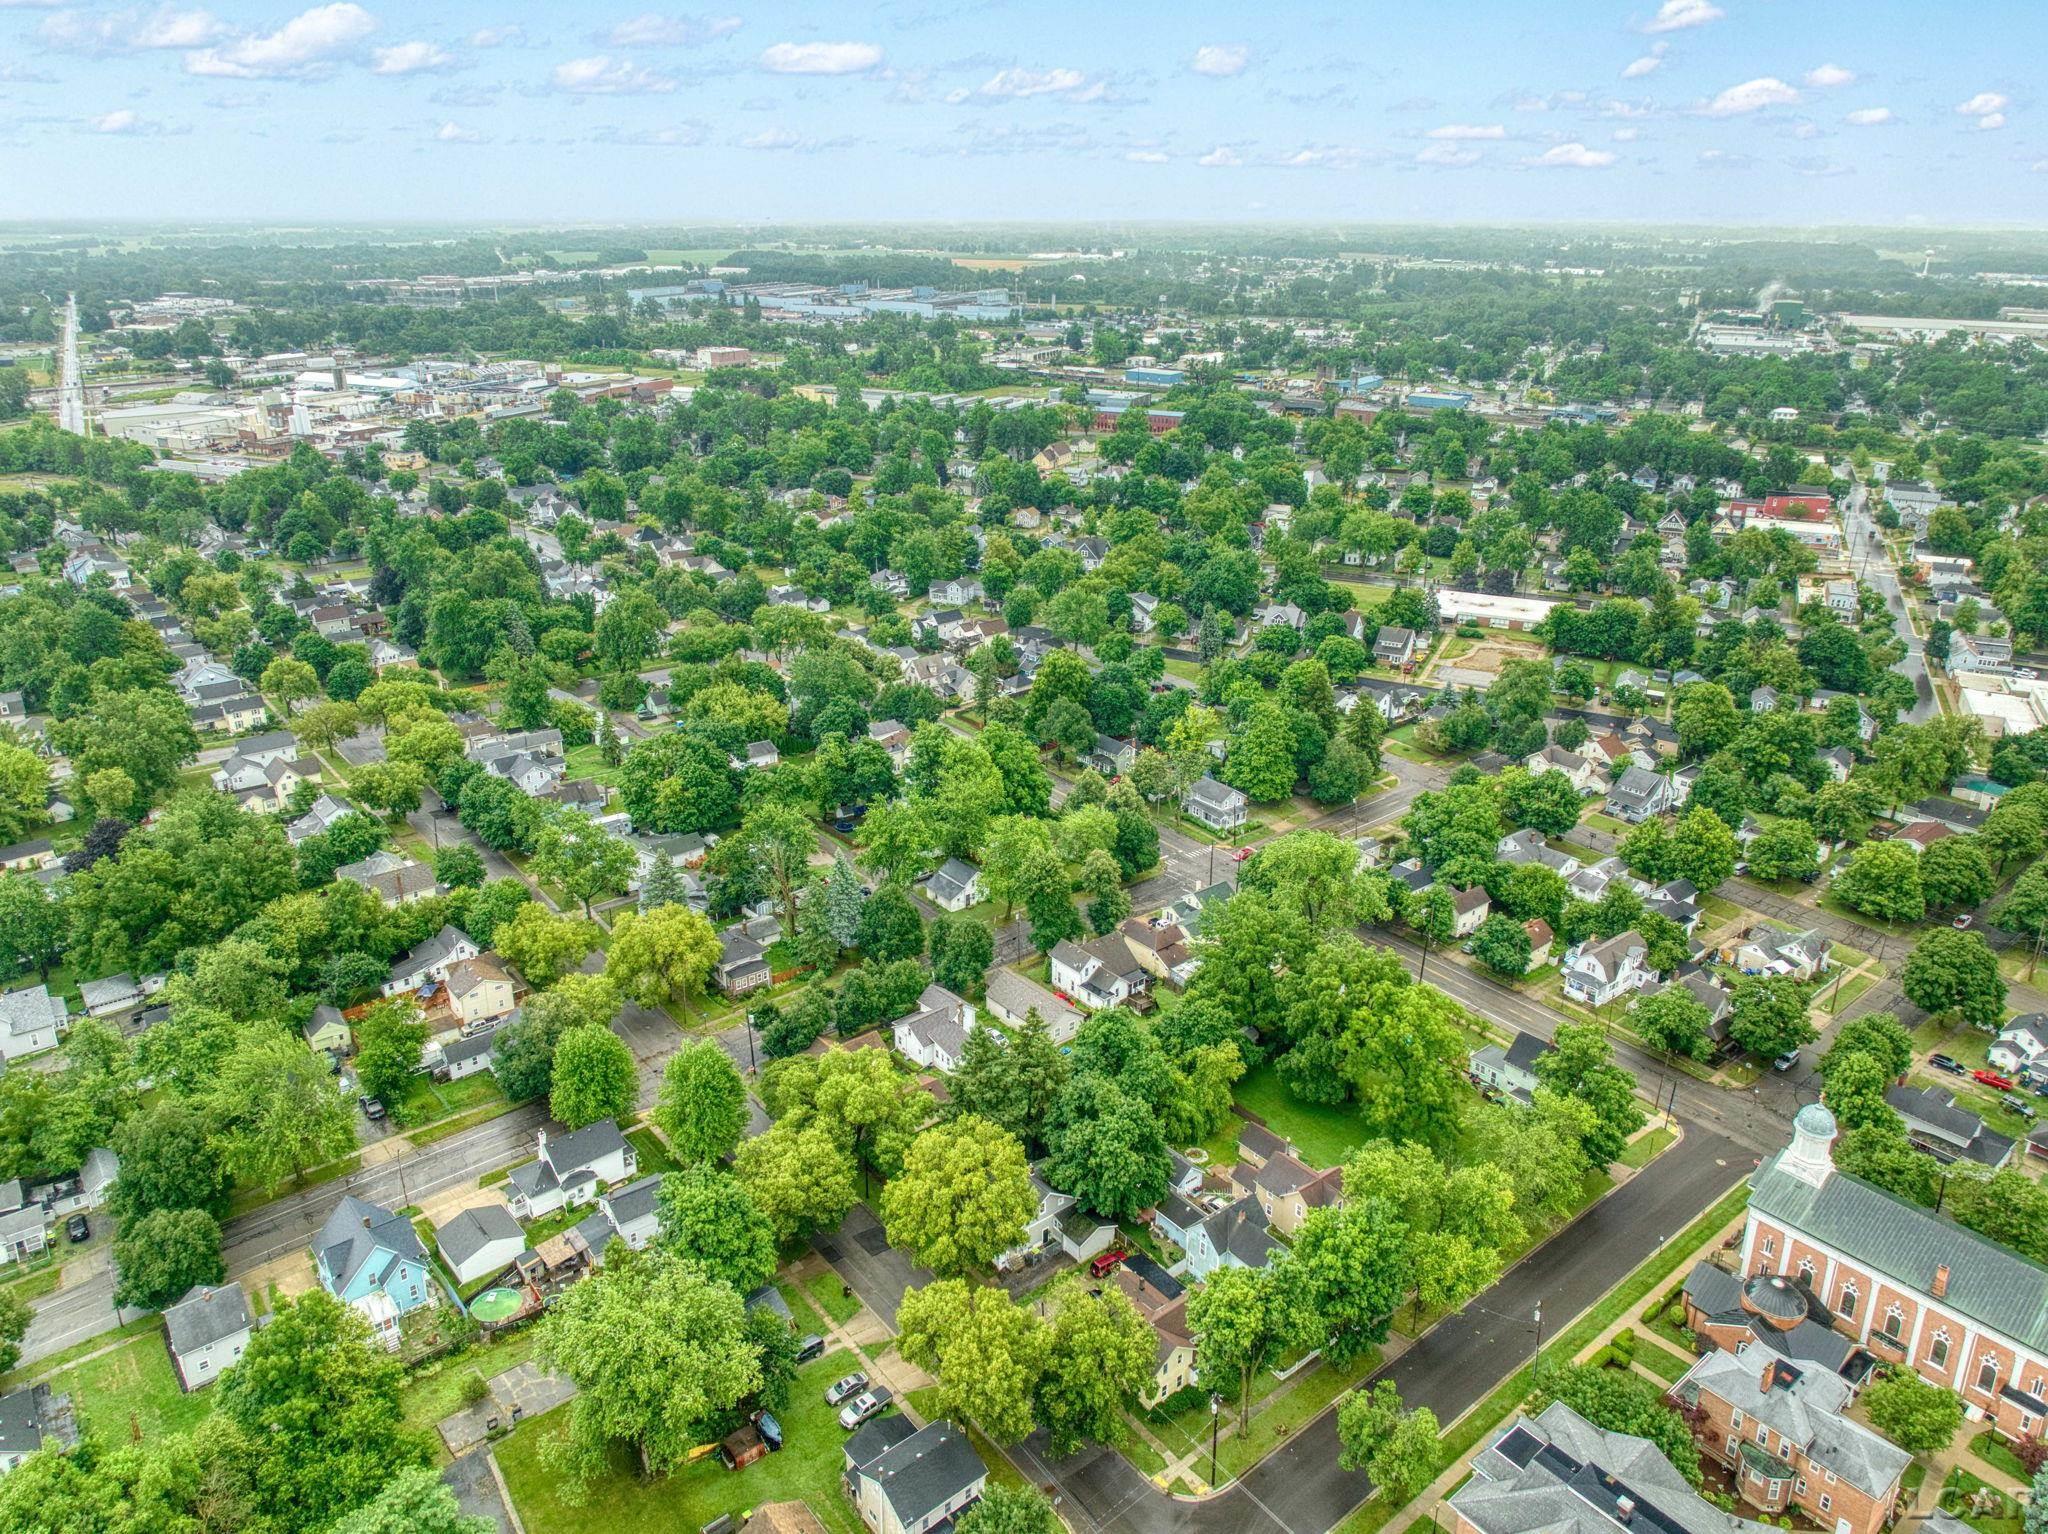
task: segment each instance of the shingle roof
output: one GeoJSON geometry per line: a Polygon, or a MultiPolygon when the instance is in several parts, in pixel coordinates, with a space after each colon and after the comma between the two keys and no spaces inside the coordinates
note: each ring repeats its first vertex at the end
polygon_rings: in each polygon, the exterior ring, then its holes
{"type": "Polygon", "coordinates": [[[507,1209],[501,1204],[489,1204],[463,1210],[435,1231],[436,1244],[451,1262],[458,1265],[465,1263],[495,1241],[511,1240],[523,1247],[525,1240],[522,1229],[507,1209]]]}
{"type": "Polygon", "coordinates": [[[861,1467],[861,1475],[876,1482],[903,1527],[913,1527],[986,1475],[986,1469],[962,1430],[949,1421],[933,1421],[861,1467]]]}
{"type": "Polygon", "coordinates": [[[1730,1403],[1751,1419],[1765,1423],[1804,1450],[1819,1465],[1872,1497],[1883,1497],[1903,1473],[1913,1456],[1844,1416],[1853,1394],[1848,1383],[1832,1371],[1800,1366],[1760,1341],[1736,1354],[1718,1350],[1697,1362],[1675,1389],[1690,1402],[1705,1392],[1730,1403]],[[1772,1368],[1771,1388],[1764,1389],[1765,1368],[1772,1368]]]}
{"type": "Polygon", "coordinates": [[[196,1286],[163,1313],[170,1348],[176,1355],[187,1355],[250,1328],[253,1320],[244,1292],[237,1283],[216,1286],[196,1286]]]}

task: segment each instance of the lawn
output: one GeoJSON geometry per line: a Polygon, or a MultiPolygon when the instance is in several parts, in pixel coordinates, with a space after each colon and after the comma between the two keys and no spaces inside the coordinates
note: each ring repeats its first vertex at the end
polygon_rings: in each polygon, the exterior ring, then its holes
{"type": "Polygon", "coordinates": [[[592,780],[611,788],[616,787],[619,780],[620,767],[606,764],[598,747],[592,743],[572,748],[564,754],[565,776],[573,780],[592,780]]]}
{"type": "Polygon", "coordinates": [[[846,1435],[838,1426],[834,1410],[823,1403],[823,1389],[859,1364],[856,1356],[843,1350],[828,1354],[799,1371],[789,1408],[780,1418],[787,1446],[739,1472],[729,1472],[711,1455],[651,1482],[635,1472],[631,1455],[621,1447],[611,1454],[609,1472],[589,1485],[579,1507],[562,1502],[560,1477],[542,1464],[542,1446],[567,1435],[570,1407],[561,1408],[524,1423],[497,1446],[496,1457],[523,1526],[556,1534],[664,1534],[699,1528],[723,1514],[736,1515],[770,1501],[803,1499],[834,1534],[860,1534],[860,1526],[839,1485],[846,1435]]]}
{"type": "Polygon", "coordinates": [[[360,1169],[362,1154],[358,1151],[336,1161],[306,1170],[300,1178],[288,1178],[276,1185],[258,1184],[237,1184],[231,1193],[229,1216],[241,1215],[270,1202],[288,1190],[296,1191],[348,1176],[360,1169]]]}
{"type": "Polygon", "coordinates": [[[2031,1477],[2017,1456],[2005,1441],[1994,1432],[1986,1431],[1970,1441],[1969,1448],[1989,1464],[2011,1476],[2016,1483],[2026,1484],[2031,1477]]]}
{"type": "Polygon", "coordinates": [[[1674,1384],[1691,1368],[1693,1360],[1671,1349],[1649,1341],[1639,1336],[1635,1344],[1634,1360],[1669,1384],[1674,1384]]]}
{"type": "Polygon", "coordinates": [[[144,1442],[188,1429],[209,1414],[211,1397],[200,1391],[189,1395],[181,1390],[158,1328],[154,1328],[98,1357],[71,1367],[49,1378],[53,1391],[71,1394],[82,1429],[92,1429],[104,1444],[132,1442],[138,1434],[144,1442]]]}
{"type": "Polygon", "coordinates": [[[509,1332],[496,1334],[494,1341],[479,1341],[457,1355],[447,1357],[421,1371],[409,1374],[401,1390],[401,1407],[406,1426],[432,1434],[438,1422],[462,1409],[461,1390],[464,1379],[473,1372],[487,1380],[531,1358],[539,1338],[538,1325],[527,1325],[509,1332]]]}
{"type": "Polygon", "coordinates": [[[645,1125],[627,1132],[625,1137],[635,1150],[638,1175],[644,1176],[678,1170],[679,1164],[651,1127],[645,1125]]]}
{"type": "Polygon", "coordinates": [[[452,1115],[463,1114],[488,1106],[503,1108],[510,1105],[492,1072],[483,1071],[456,1081],[436,1082],[424,1074],[413,1075],[404,1099],[387,1105],[391,1121],[400,1128],[414,1128],[437,1122],[452,1115]]]}
{"type": "Polygon", "coordinates": [[[1980,1534],[2019,1534],[2023,1525],[2020,1504],[2013,1498],[1997,1491],[1969,1472],[1959,1468],[1951,1471],[1942,1488],[1939,1503],[1942,1509],[1961,1519],[1980,1534]],[[1977,1513],[1971,1510],[1974,1494],[1990,1490],[1998,1505],[1998,1512],[1977,1513]]]}
{"type": "Polygon", "coordinates": [[[1674,1131],[1668,1128],[1659,1127],[1651,1130],[1626,1146],[1620,1159],[1622,1164],[1634,1168],[1641,1168],[1672,1143],[1676,1137],[1674,1131]]]}
{"type": "Polygon", "coordinates": [[[55,1291],[62,1276],[62,1264],[53,1258],[45,1260],[42,1266],[9,1278],[0,1284],[0,1289],[25,1302],[43,1297],[55,1291]]]}
{"type": "Polygon", "coordinates": [[[1218,1460],[1218,1477],[1235,1478],[1299,1431],[1380,1364],[1377,1350],[1371,1350],[1342,1369],[1321,1362],[1300,1376],[1284,1396],[1256,1407],[1247,1428],[1222,1442],[1218,1460]]]}
{"type": "Polygon", "coordinates": [[[843,1325],[857,1314],[862,1306],[859,1298],[846,1293],[847,1287],[835,1272],[827,1271],[813,1274],[804,1281],[804,1289],[814,1304],[835,1324],[843,1325]]]}
{"type": "Polygon", "coordinates": [[[1274,1065],[1265,1062],[1238,1081],[1235,1097],[1239,1105],[1260,1118],[1273,1132],[1292,1142],[1304,1160],[1318,1168],[1335,1166],[1368,1137],[1357,1117],[1345,1109],[1301,1102],[1281,1083],[1274,1065]]]}

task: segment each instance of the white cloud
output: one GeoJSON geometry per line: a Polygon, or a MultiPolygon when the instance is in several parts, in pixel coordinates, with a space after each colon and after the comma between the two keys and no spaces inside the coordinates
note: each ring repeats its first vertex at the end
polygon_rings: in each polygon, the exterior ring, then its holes
{"type": "Polygon", "coordinates": [[[1633,125],[1625,125],[1614,130],[1610,137],[1617,142],[1635,142],[1640,138],[1641,129],[1633,125]]]}
{"type": "Polygon", "coordinates": [[[1985,131],[1991,131],[2002,129],[2006,124],[2007,119],[2003,112],[1994,112],[1978,118],[1975,125],[1978,130],[1985,131]]]}
{"type": "Polygon", "coordinates": [[[446,69],[454,65],[455,59],[437,44],[421,40],[374,49],[372,72],[379,75],[396,76],[446,69]]]}
{"type": "Polygon", "coordinates": [[[1204,167],[1236,167],[1243,165],[1243,160],[1235,151],[1227,146],[1218,146],[1198,159],[1197,164],[1204,167]]]}
{"type": "Polygon", "coordinates": [[[1647,53],[1631,61],[1620,73],[1623,79],[1634,79],[1646,76],[1660,68],[1665,61],[1669,45],[1661,40],[1651,45],[1647,53]]]}
{"type": "Polygon", "coordinates": [[[674,79],[624,59],[614,59],[604,54],[568,61],[556,66],[551,75],[551,83],[555,89],[573,94],[612,95],[667,93],[675,89],[674,79]]]}
{"type": "Polygon", "coordinates": [[[884,51],[876,44],[860,42],[830,42],[788,43],[771,44],[760,56],[760,65],[771,72],[787,74],[838,75],[859,73],[871,70],[881,63],[884,51]]]}
{"type": "Polygon", "coordinates": [[[516,24],[502,26],[480,28],[471,33],[467,40],[471,47],[483,49],[521,44],[526,40],[523,28],[516,24]]]}
{"type": "Polygon", "coordinates": [[[1074,91],[1086,84],[1085,77],[1080,71],[1068,68],[1041,70],[1008,68],[1000,71],[978,89],[981,96],[993,98],[1023,98],[1074,91]]]}
{"type": "Polygon", "coordinates": [[[1665,0],[1656,13],[1642,28],[1645,32],[1660,33],[1695,28],[1722,18],[1725,12],[1710,0],[1665,0]]]}
{"type": "Polygon", "coordinates": [[[734,16],[672,16],[649,12],[620,22],[598,35],[595,40],[613,47],[697,47],[733,33],[742,26],[741,18],[734,16]]]}
{"type": "Polygon", "coordinates": [[[2043,159],[2032,164],[2030,170],[2034,173],[2048,173],[2048,159],[2043,159]]]}
{"type": "Polygon", "coordinates": [[[1479,150],[1467,148],[1461,148],[1449,143],[1434,143],[1424,147],[1415,157],[1418,164],[1447,168],[1463,168],[1477,163],[1482,156],[1479,150]]]}
{"type": "Polygon", "coordinates": [[[1127,162],[1143,164],[1163,164],[1169,161],[1169,155],[1156,150],[1132,150],[1125,153],[1124,158],[1127,162]]]}
{"type": "Polygon", "coordinates": [[[1495,124],[1487,125],[1452,124],[1430,129],[1426,135],[1431,139],[1456,141],[1471,140],[1500,140],[1506,137],[1505,125],[1495,124]]]}
{"type": "Polygon", "coordinates": [[[1798,91],[1777,77],[1760,77],[1725,89],[1701,110],[1706,116],[1723,117],[1743,115],[1773,107],[1795,104],[1800,100],[1798,91]]]}
{"type": "Polygon", "coordinates": [[[1827,89],[1852,84],[1857,78],[1855,73],[1841,66],[1831,63],[1824,63],[1807,72],[1802,79],[1808,87],[1827,89]]]}
{"type": "Polygon", "coordinates": [[[341,0],[304,11],[273,32],[250,34],[224,46],[187,53],[185,71],[197,75],[257,78],[298,76],[325,66],[337,55],[350,53],[376,28],[377,22],[366,10],[348,0],[341,0]]]}
{"type": "Polygon", "coordinates": [[[1189,67],[1196,74],[1219,78],[1235,76],[1243,72],[1249,61],[1249,49],[1243,44],[1206,44],[1197,48],[1189,67]]]}
{"type": "Polygon", "coordinates": [[[1980,92],[1957,106],[1956,114],[1981,118],[2002,114],[2009,104],[2008,97],[1998,92],[1980,92]]]}
{"type": "Polygon", "coordinates": [[[13,8],[53,8],[65,2],[63,0],[0,0],[0,9],[13,8]]]}
{"type": "Polygon", "coordinates": [[[1880,106],[1853,110],[1846,115],[1844,121],[1851,125],[1862,127],[1885,125],[1894,121],[1894,115],[1889,108],[1880,106]]]}
{"type": "Polygon", "coordinates": [[[1617,157],[1612,151],[1592,149],[1582,143],[1570,142],[1555,145],[1536,156],[1525,159],[1523,163],[1532,167],[1600,168],[1612,165],[1617,157]]]}
{"type": "Polygon", "coordinates": [[[759,150],[783,150],[796,148],[802,141],[799,135],[789,129],[777,127],[760,131],[742,138],[738,142],[741,148],[759,150]]]}
{"type": "Polygon", "coordinates": [[[442,143],[474,144],[482,142],[482,136],[474,130],[462,126],[452,121],[443,121],[434,135],[436,141],[442,143]]]}
{"type": "Polygon", "coordinates": [[[194,49],[218,39],[226,29],[219,19],[203,9],[179,10],[166,3],[150,13],[135,8],[93,16],[66,10],[46,18],[36,33],[44,46],[55,50],[94,55],[161,49],[194,49]]]}
{"type": "Polygon", "coordinates": [[[1276,157],[1271,163],[1282,168],[1354,168],[1361,159],[1360,150],[1350,146],[1308,146],[1289,154],[1276,157]]]}
{"type": "Polygon", "coordinates": [[[88,120],[88,127],[95,133],[113,135],[135,135],[151,131],[149,123],[131,109],[118,109],[88,120]]]}

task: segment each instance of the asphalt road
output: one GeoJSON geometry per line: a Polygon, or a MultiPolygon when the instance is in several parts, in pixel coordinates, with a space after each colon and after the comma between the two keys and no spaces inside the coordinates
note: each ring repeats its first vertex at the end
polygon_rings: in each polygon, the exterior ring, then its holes
{"type": "Polygon", "coordinates": [[[1868,506],[1867,488],[1860,484],[1852,490],[1843,518],[1848,536],[1847,554],[1857,562],[1859,577],[1879,593],[1897,624],[1898,632],[1905,645],[1906,654],[1893,668],[1913,682],[1917,700],[1905,716],[1908,723],[1926,723],[1940,714],[1926,664],[1923,645],[1910,620],[1897,570],[1868,506]]]}

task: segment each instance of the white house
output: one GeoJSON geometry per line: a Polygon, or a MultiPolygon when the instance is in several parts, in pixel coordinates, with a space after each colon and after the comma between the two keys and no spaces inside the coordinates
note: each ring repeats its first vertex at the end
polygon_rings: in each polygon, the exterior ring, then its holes
{"type": "Polygon", "coordinates": [[[1084,1014],[1058,997],[1051,991],[1011,969],[1003,968],[994,972],[988,980],[986,998],[990,1013],[998,1020],[1014,1027],[1023,1025],[1034,1010],[1045,1025],[1053,1042],[1063,1044],[1071,1040],[1084,1018],[1084,1014]]]}
{"type": "Polygon", "coordinates": [[[461,1286],[507,1269],[527,1244],[524,1231],[502,1203],[491,1203],[463,1210],[435,1230],[435,1244],[461,1286]]]}
{"type": "Polygon", "coordinates": [[[1598,769],[1587,757],[1552,743],[1525,758],[1523,765],[1532,774],[1553,771],[1563,772],[1581,796],[1597,791],[1600,784],[1598,769]]]}
{"type": "Polygon", "coordinates": [[[612,1119],[603,1119],[582,1128],[551,1137],[545,1129],[538,1131],[537,1160],[513,1169],[507,1180],[507,1203],[520,1220],[533,1220],[559,1209],[594,1201],[601,1191],[630,1179],[637,1171],[636,1153],[612,1119]]]}
{"type": "Polygon", "coordinates": [[[1216,831],[1232,831],[1243,825],[1248,817],[1248,800],[1242,792],[1206,775],[1190,786],[1183,797],[1183,807],[1191,816],[1216,831]]]}
{"type": "Polygon", "coordinates": [[[931,903],[950,912],[963,911],[985,897],[980,869],[958,858],[948,858],[921,886],[926,897],[931,903]]]}
{"type": "Polygon", "coordinates": [[[951,991],[934,983],[926,987],[919,997],[916,1009],[893,1024],[893,1038],[897,1051],[923,1069],[949,1073],[957,1069],[968,1033],[975,1025],[975,1007],[951,991]]]}
{"type": "Polygon", "coordinates": [[[1151,976],[1122,941],[1113,934],[1084,946],[1065,939],[1054,947],[1049,956],[1049,972],[1054,988],[1084,1008],[1096,1010],[1123,1004],[1135,995],[1149,990],[1151,976]]]}
{"type": "Polygon", "coordinates": [[[0,1057],[9,1060],[55,1048],[59,1030],[67,1015],[64,1003],[49,993],[46,984],[39,984],[0,994],[0,1057]]]}
{"type": "Polygon", "coordinates": [[[957,1515],[980,1499],[988,1473],[963,1430],[950,1421],[938,1419],[917,1430],[901,1414],[890,1414],[866,1424],[844,1444],[845,1481],[864,1525],[875,1534],[921,1534],[942,1524],[950,1528],[957,1515]]]}
{"type": "Polygon", "coordinates": [[[2048,1014],[2032,1013],[2015,1017],[2006,1024],[1987,1051],[1987,1060],[1993,1068],[2006,1072],[2016,1072],[2033,1068],[2048,1068],[2048,1014]]]}
{"type": "Polygon", "coordinates": [[[444,924],[437,933],[399,957],[394,963],[381,991],[388,997],[416,991],[427,984],[444,980],[451,966],[462,961],[476,958],[481,953],[476,943],[463,930],[444,924]]]}
{"type": "Polygon", "coordinates": [[[243,1290],[236,1283],[217,1286],[196,1286],[163,1312],[167,1345],[183,1389],[188,1392],[209,1384],[242,1356],[255,1325],[243,1290]]]}
{"type": "Polygon", "coordinates": [[[1563,966],[1564,990],[1570,999],[1598,1007],[1644,986],[1654,977],[1646,965],[1647,945],[1639,933],[1629,930],[1607,940],[1586,942],[1567,957],[1563,966]]]}

